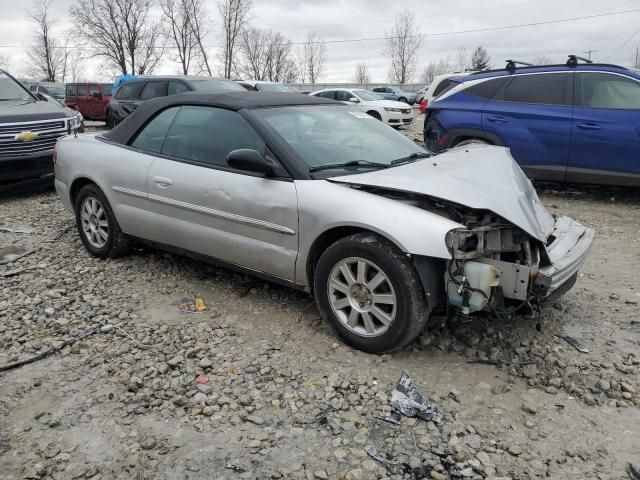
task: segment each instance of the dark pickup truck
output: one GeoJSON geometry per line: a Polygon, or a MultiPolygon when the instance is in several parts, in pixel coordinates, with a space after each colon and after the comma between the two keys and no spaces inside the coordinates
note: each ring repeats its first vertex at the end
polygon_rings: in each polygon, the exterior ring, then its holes
{"type": "Polygon", "coordinates": [[[82,130],[82,117],[76,112],[63,106],[57,102],[40,100],[6,71],[0,69],[0,191],[7,191],[21,186],[44,185],[53,182],[53,151],[57,140],[63,136],[82,130]]]}

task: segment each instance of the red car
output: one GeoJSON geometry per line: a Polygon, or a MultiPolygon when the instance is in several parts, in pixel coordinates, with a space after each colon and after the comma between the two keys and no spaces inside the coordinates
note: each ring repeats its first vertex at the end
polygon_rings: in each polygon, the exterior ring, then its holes
{"type": "Polygon", "coordinates": [[[108,83],[96,83],[88,82],[86,83],[70,83],[66,84],[65,105],[66,106],[80,112],[85,119],[92,120],[105,120],[105,115],[106,107],[111,98],[112,84],[108,83]]]}

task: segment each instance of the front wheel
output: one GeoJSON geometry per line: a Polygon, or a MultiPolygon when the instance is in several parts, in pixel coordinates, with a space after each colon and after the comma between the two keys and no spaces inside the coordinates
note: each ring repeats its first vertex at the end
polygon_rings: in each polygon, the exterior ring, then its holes
{"type": "Polygon", "coordinates": [[[382,353],[400,349],[416,337],[423,327],[429,311],[420,280],[412,262],[395,246],[377,235],[364,233],[350,236],[340,240],[329,247],[320,258],[314,276],[314,286],[316,302],[323,318],[346,344],[369,353],[382,353]]]}

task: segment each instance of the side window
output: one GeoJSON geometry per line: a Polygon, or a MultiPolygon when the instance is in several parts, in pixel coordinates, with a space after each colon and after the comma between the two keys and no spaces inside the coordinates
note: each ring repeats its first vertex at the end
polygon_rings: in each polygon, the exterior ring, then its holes
{"type": "Polygon", "coordinates": [[[339,101],[349,101],[350,97],[351,98],[355,96],[350,92],[342,90],[340,90],[335,92],[335,99],[339,101]]]}
{"type": "Polygon", "coordinates": [[[576,106],[607,109],[640,109],[640,82],[619,75],[615,75],[604,73],[578,73],[578,79],[576,101],[576,106]]]}
{"type": "Polygon", "coordinates": [[[80,96],[87,96],[88,92],[88,88],[87,85],[78,85],[77,90],[77,95],[80,96]]]}
{"type": "Polygon", "coordinates": [[[168,131],[180,107],[174,107],[163,111],[154,117],[138,134],[131,144],[132,147],[151,152],[160,153],[168,131]]]}
{"type": "Polygon", "coordinates": [[[90,85],[89,90],[89,95],[93,96],[96,95],[100,96],[100,90],[98,86],[96,85],[90,85]]]}
{"type": "Polygon", "coordinates": [[[168,95],[172,95],[186,92],[190,91],[188,87],[182,82],[174,81],[169,81],[168,86],[168,95]]]}
{"type": "Polygon", "coordinates": [[[206,164],[220,166],[227,166],[226,158],[229,152],[238,149],[253,149],[265,154],[265,143],[243,117],[237,112],[218,108],[195,106],[182,106],[167,135],[162,152],[164,154],[206,164]]]}
{"type": "Polygon", "coordinates": [[[318,94],[317,96],[330,99],[334,99],[334,96],[335,92],[333,91],[326,91],[318,94]]]}
{"type": "Polygon", "coordinates": [[[124,100],[128,100],[132,98],[135,90],[135,84],[128,83],[121,86],[118,91],[116,97],[118,99],[124,100]]]}
{"type": "Polygon", "coordinates": [[[508,102],[555,105],[570,105],[571,73],[553,73],[549,74],[516,75],[506,87],[504,100],[508,102]]]}
{"type": "Polygon", "coordinates": [[[166,82],[159,82],[150,82],[146,83],[142,90],[140,94],[140,99],[143,100],[164,96],[166,96],[166,82]]]}
{"type": "Polygon", "coordinates": [[[67,85],[66,88],[65,96],[68,97],[75,97],[77,93],[77,87],[74,85],[67,85]]]}
{"type": "Polygon", "coordinates": [[[433,95],[434,98],[438,96],[439,95],[453,83],[452,81],[448,79],[444,79],[436,86],[434,90],[433,95]]]}
{"type": "Polygon", "coordinates": [[[471,86],[463,90],[468,93],[485,99],[492,99],[501,87],[505,84],[509,77],[500,77],[493,79],[487,80],[477,84],[471,86]]]}

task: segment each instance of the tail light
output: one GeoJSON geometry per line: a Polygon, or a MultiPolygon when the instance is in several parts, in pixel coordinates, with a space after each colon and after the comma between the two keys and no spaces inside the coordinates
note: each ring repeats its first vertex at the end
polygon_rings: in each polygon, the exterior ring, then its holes
{"type": "Polygon", "coordinates": [[[53,164],[55,165],[57,161],[57,144],[55,144],[53,149],[52,156],[53,164]]]}
{"type": "Polygon", "coordinates": [[[420,103],[420,111],[421,113],[425,113],[427,106],[428,102],[426,98],[423,98],[421,102],[420,103]]]}

